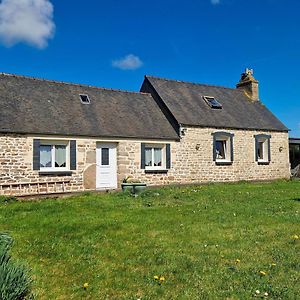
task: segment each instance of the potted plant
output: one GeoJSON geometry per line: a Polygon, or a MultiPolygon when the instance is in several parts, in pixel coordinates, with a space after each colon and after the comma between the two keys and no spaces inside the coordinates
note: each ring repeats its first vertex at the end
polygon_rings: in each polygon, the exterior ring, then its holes
{"type": "Polygon", "coordinates": [[[146,183],[143,183],[137,180],[134,180],[131,176],[127,176],[123,181],[121,185],[123,191],[129,191],[134,195],[136,195],[142,192],[146,187],[146,183]]]}

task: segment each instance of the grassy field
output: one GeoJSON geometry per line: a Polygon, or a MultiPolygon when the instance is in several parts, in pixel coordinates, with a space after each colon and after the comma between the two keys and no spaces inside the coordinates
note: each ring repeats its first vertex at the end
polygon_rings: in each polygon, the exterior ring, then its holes
{"type": "Polygon", "coordinates": [[[38,299],[253,299],[261,298],[276,299],[300,299],[300,241],[295,235],[300,236],[300,181],[279,181],[271,183],[253,183],[219,184],[185,187],[173,187],[149,190],[136,199],[125,193],[84,194],[62,199],[54,199],[31,202],[0,204],[0,230],[11,234],[15,240],[13,255],[31,267],[34,280],[34,290],[38,299]],[[154,276],[164,277],[165,281],[154,280],[154,276]],[[82,288],[84,283],[90,284],[87,289],[82,288]]]}

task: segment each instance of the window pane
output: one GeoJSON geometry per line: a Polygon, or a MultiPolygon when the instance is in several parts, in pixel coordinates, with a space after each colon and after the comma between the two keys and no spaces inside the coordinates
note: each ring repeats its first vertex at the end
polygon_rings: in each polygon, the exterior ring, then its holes
{"type": "Polygon", "coordinates": [[[216,158],[219,159],[225,159],[226,157],[225,152],[226,154],[226,141],[222,140],[223,141],[218,140],[220,141],[216,141],[216,158]]]}
{"type": "Polygon", "coordinates": [[[162,149],[160,148],[154,148],[154,166],[162,166],[162,149]]]}
{"type": "Polygon", "coordinates": [[[145,166],[152,166],[152,148],[146,147],[145,150],[145,166]]]}
{"type": "Polygon", "coordinates": [[[51,146],[49,145],[40,145],[40,167],[43,168],[48,167],[52,167],[51,149],[51,146]]]}
{"type": "Polygon", "coordinates": [[[109,148],[101,148],[101,165],[109,165],[109,148]]]}
{"type": "Polygon", "coordinates": [[[214,98],[209,98],[208,100],[211,106],[211,107],[216,108],[222,108],[222,105],[214,98]]]}
{"type": "Polygon", "coordinates": [[[85,104],[89,104],[90,102],[89,97],[86,95],[80,95],[81,101],[81,102],[85,104]]]}
{"type": "Polygon", "coordinates": [[[260,141],[258,143],[258,150],[257,148],[258,154],[258,159],[264,159],[264,142],[260,141]]]}
{"type": "Polygon", "coordinates": [[[55,145],[55,167],[66,167],[66,146],[64,145],[55,145]]]}

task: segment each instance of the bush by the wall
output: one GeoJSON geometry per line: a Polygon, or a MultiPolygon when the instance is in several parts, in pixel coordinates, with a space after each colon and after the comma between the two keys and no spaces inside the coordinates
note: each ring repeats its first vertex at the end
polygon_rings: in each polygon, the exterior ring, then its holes
{"type": "Polygon", "coordinates": [[[19,300],[30,299],[32,298],[31,289],[31,278],[28,272],[24,266],[18,264],[13,262],[9,253],[11,249],[13,243],[13,239],[5,233],[0,233],[0,300],[19,300]]]}
{"type": "Polygon", "coordinates": [[[4,204],[8,203],[15,202],[17,201],[17,198],[13,196],[4,196],[0,195],[0,203],[6,203],[4,204]]]}

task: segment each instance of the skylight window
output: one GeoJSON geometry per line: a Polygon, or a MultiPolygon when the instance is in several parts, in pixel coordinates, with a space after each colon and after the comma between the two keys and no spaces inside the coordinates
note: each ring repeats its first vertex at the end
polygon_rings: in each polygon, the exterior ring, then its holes
{"type": "Polygon", "coordinates": [[[89,95],[82,94],[78,95],[80,96],[81,102],[83,104],[90,104],[90,100],[88,96],[89,95]]]}
{"type": "Polygon", "coordinates": [[[214,97],[208,96],[203,96],[203,98],[210,107],[214,109],[222,109],[222,104],[215,99],[214,97]]]}

